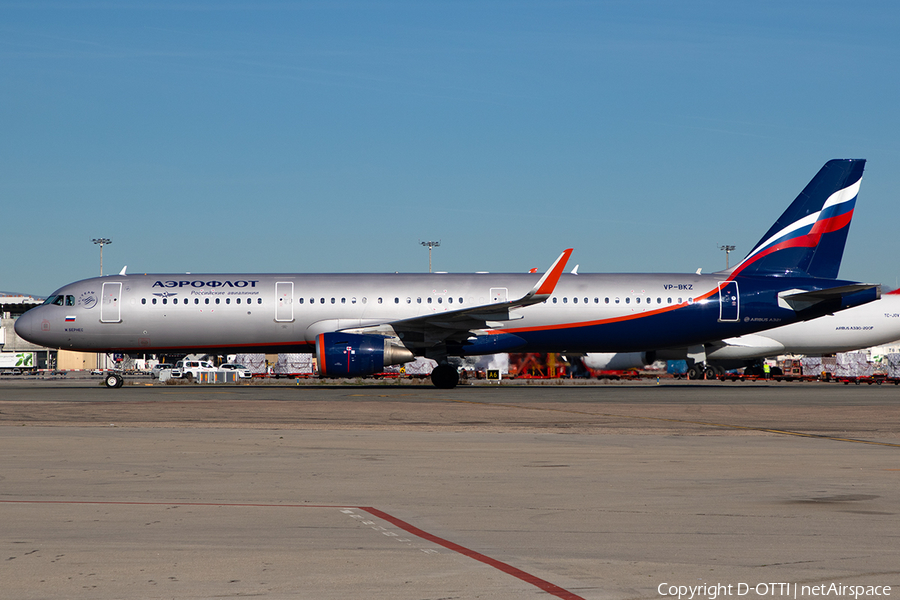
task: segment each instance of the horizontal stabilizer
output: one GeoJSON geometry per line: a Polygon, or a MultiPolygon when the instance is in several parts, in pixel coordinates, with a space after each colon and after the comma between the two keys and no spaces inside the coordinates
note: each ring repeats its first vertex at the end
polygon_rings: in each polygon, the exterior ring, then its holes
{"type": "Polygon", "coordinates": [[[778,295],[778,305],[782,308],[793,310],[805,319],[812,318],[877,299],[881,297],[881,286],[877,284],[853,284],[831,288],[811,291],[793,290],[782,291],[778,295]]]}

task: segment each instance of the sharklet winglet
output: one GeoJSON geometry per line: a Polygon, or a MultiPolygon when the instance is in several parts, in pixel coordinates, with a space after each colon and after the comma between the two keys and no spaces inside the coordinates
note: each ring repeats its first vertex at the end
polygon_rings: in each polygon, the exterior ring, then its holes
{"type": "Polygon", "coordinates": [[[544,301],[552,294],[574,249],[570,248],[563,251],[553,264],[532,289],[524,297],[512,303],[521,306],[532,304],[544,301]]]}

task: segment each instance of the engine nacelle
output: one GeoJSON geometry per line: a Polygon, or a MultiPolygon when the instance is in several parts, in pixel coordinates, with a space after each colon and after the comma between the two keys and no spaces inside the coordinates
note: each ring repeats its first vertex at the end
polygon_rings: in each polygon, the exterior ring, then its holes
{"type": "Polygon", "coordinates": [[[331,377],[353,377],[369,375],[383,371],[385,365],[399,364],[415,360],[413,353],[406,348],[397,344],[389,338],[373,335],[365,335],[333,332],[317,335],[316,348],[319,375],[331,377]]]}
{"type": "Polygon", "coordinates": [[[620,353],[586,353],[582,359],[583,364],[590,369],[599,370],[624,370],[636,368],[640,369],[656,360],[656,353],[652,352],[624,352],[620,353]]]}

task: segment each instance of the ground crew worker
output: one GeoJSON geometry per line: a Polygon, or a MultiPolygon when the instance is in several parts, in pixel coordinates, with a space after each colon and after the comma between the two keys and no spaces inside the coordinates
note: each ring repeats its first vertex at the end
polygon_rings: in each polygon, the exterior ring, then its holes
{"type": "Polygon", "coordinates": [[[765,379],[769,379],[771,374],[771,369],[769,364],[768,363],[764,363],[763,368],[764,373],[764,377],[765,379]]]}

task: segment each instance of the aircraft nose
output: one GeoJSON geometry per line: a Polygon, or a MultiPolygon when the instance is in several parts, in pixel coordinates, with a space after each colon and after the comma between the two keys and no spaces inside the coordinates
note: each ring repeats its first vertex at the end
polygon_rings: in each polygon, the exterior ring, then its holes
{"type": "Polygon", "coordinates": [[[32,309],[22,314],[14,323],[14,330],[17,336],[27,341],[34,343],[38,343],[34,338],[34,324],[36,320],[35,315],[36,310],[32,309]]]}

